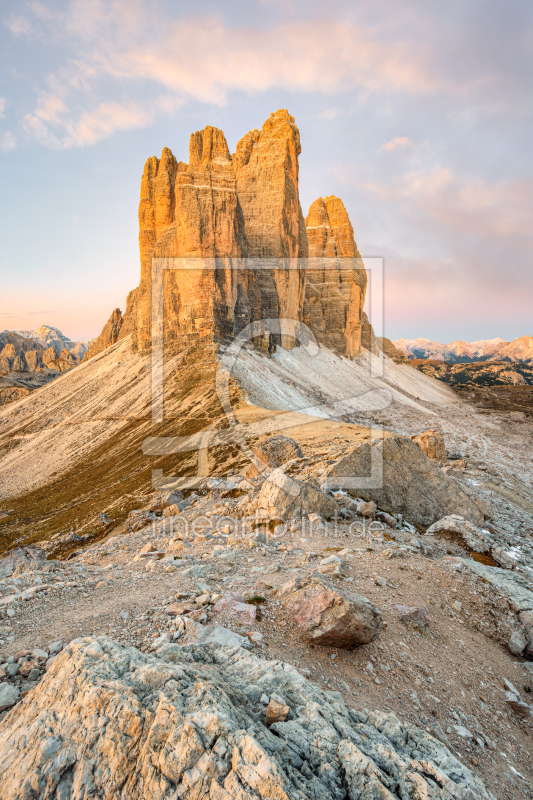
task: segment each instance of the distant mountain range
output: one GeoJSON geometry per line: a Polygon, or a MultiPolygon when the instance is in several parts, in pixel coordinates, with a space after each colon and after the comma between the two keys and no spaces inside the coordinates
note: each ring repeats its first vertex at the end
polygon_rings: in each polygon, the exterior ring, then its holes
{"type": "Polygon", "coordinates": [[[444,344],[422,338],[409,340],[402,338],[393,342],[394,346],[411,358],[438,360],[454,364],[484,361],[500,361],[533,363],[533,337],[527,335],[508,342],[500,338],[467,342],[457,340],[448,344],[444,344]]]}
{"type": "Polygon", "coordinates": [[[65,348],[81,359],[89,347],[92,340],[80,342],[74,342],[67,337],[58,329],[47,325],[43,325],[32,331],[5,331],[2,333],[14,333],[26,339],[32,339],[46,349],[53,346],[58,356],[65,348]]]}
{"type": "Polygon", "coordinates": [[[72,369],[80,363],[92,340],[85,342],[72,342],[58,329],[47,325],[43,325],[34,331],[3,331],[0,335],[0,406],[19,399],[53,380],[63,373],[72,369]]]}

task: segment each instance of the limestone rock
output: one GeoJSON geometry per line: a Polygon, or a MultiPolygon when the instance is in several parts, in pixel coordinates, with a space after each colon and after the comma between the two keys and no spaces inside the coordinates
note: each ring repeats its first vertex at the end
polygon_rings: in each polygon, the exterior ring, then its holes
{"type": "Polygon", "coordinates": [[[514,631],[509,640],[508,645],[510,652],[517,656],[521,656],[527,645],[528,642],[524,634],[519,631],[514,631]]]}
{"type": "Polygon", "coordinates": [[[342,482],[336,482],[336,478],[368,477],[371,473],[371,453],[383,476],[376,478],[377,487],[373,488],[359,487],[347,490],[367,500],[373,500],[380,509],[394,515],[400,513],[413,524],[426,528],[446,516],[457,514],[479,526],[484,518],[478,506],[460,484],[444,474],[435,462],[427,457],[409,437],[394,435],[355,446],[328,471],[327,482],[328,487],[342,486],[342,482]]]}
{"type": "Polygon", "coordinates": [[[531,709],[529,705],[521,700],[520,697],[509,691],[505,693],[507,705],[519,716],[523,719],[529,718],[531,713],[531,709]]]}
{"type": "Polygon", "coordinates": [[[312,485],[303,481],[293,479],[288,476],[280,469],[276,469],[269,476],[262,485],[258,500],[258,508],[264,510],[269,516],[284,519],[316,513],[323,517],[334,517],[340,508],[337,502],[312,485]]]}
{"type": "Polygon", "coordinates": [[[352,357],[360,353],[362,333],[362,316],[367,283],[366,271],[354,240],[353,230],[346,210],[341,200],[333,195],[315,201],[311,206],[305,221],[309,247],[309,263],[307,274],[305,295],[307,306],[306,321],[318,341],[338,354],[352,357]]]}
{"type": "Polygon", "coordinates": [[[310,643],[347,649],[352,649],[357,646],[368,643],[378,636],[382,627],[382,616],[380,610],[362,595],[343,596],[317,579],[301,579],[295,578],[278,589],[277,597],[303,631],[303,638],[310,643]]]}
{"type": "Polygon", "coordinates": [[[373,520],[376,518],[376,514],[377,508],[375,502],[372,501],[368,502],[363,502],[357,503],[356,511],[357,515],[366,518],[373,520]]]}
{"type": "Polygon", "coordinates": [[[244,597],[236,594],[231,594],[222,598],[214,605],[214,612],[221,615],[226,616],[237,621],[241,624],[247,625],[251,625],[255,624],[257,609],[255,605],[244,602],[244,597]]]}
{"type": "Polygon", "coordinates": [[[129,513],[126,523],[128,529],[134,532],[144,528],[151,524],[155,517],[155,515],[145,510],[134,510],[129,513]]]}
{"type": "Polygon", "coordinates": [[[375,337],[375,342],[378,348],[383,354],[397,363],[402,364],[409,363],[406,354],[401,350],[395,347],[392,341],[385,337],[375,337]]]}
{"type": "Polygon", "coordinates": [[[169,148],[164,148],[160,158],[153,156],[147,160],[142,178],[139,209],[140,285],[128,298],[128,307],[123,319],[110,321],[92,348],[93,352],[114,338],[119,339],[131,333],[134,350],[150,351],[153,325],[162,326],[166,350],[181,350],[200,339],[219,341],[234,337],[250,323],[269,319],[275,328],[253,335],[255,345],[271,353],[278,344],[290,350],[299,340],[276,324],[278,319],[307,323],[321,341],[350,356],[359,353],[362,334],[362,313],[367,277],[353,238],[353,231],[342,202],[336,197],[320,198],[311,208],[308,221],[315,263],[306,294],[306,264],[298,260],[309,256],[308,236],[298,193],[300,137],[294,118],[284,109],[271,114],[260,130],[252,130],[239,141],[234,156],[230,154],[223,132],[210,126],[191,135],[188,164],[177,160],[169,148]],[[162,270],[161,283],[153,271],[153,259],[187,258],[187,268],[162,270]],[[162,285],[161,304],[163,319],[153,318],[152,287],[162,285]],[[246,267],[235,259],[251,259],[246,267]],[[324,270],[324,258],[333,269],[324,270]],[[354,269],[353,259],[360,259],[354,269]]]}
{"type": "Polygon", "coordinates": [[[22,336],[14,332],[4,331],[0,336],[0,373],[7,373],[13,370],[21,370],[34,371],[44,366],[43,357],[46,349],[33,340],[22,336]]]}
{"type": "MultiPolygon", "coordinates": [[[[68,371],[80,363],[79,357],[65,346],[59,352],[53,344],[46,348],[31,338],[21,335],[16,332],[4,331],[0,336],[0,373],[21,372],[37,372],[48,369],[53,370],[56,374],[68,371]]],[[[65,343],[69,341],[65,336],[65,343]]]]}
{"type": "Polygon", "coordinates": [[[446,452],[443,434],[433,430],[429,430],[418,435],[411,437],[412,439],[428,457],[440,462],[446,462],[446,452]]]}
{"type": "Polygon", "coordinates": [[[362,316],[362,323],[361,346],[374,355],[379,355],[379,349],[373,328],[368,318],[367,314],[363,311],[362,316]]]}
{"type": "MultiPolygon", "coordinates": [[[[254,453],[260,461],[265,465],[263,469],[267,467],[275,469],[280,467],[288,461],[294,458],[302,458],[303,454],[300,447],[294,440],[282,435],[276,435],[258,443],[252,448],[254,453]]],[[[259,465],[253,464],[246,470],[246,476],[249,478],[256,476],[262,470],[259,465]]]]}
{"type": "Polygon", "coordinates": [[[242,212],[237,197],[236,176],[223,132],[209,126],[203,130],[191,135],[189,163],[178,162],[169,149],[164,147],[160,160],[153,156],[146,163],[142,180],[139,213],[141,268],[141,280],[136,301],[136,325],[134,333],[134,346],[141,351],[149,350],[151,342],[152,314],[152,258],[218,258],[217,271],[202,265],[200,269],[166,270],[163,276],[163,308],[166,336],[165,344],[181,349],[196,338],[234,335],[254,318],[260,318],[260,302],[255,273],[231,269],[233,259],[245,256],[242,212]]]}
{"type": "Polygon", "coordinates": [[[522,653],[523,657],[530,661],[533,661],[533,610],[521,611],[518,618],[524,627],[524,634],[526,643],[522,653]]]}
{"type": "Polygon", "coordinates": [[[408,797],[414,794],[438,800],[461,799],[494,800],[482,782],[445,747],[419,727],[401,723],[392,713],[359,711],[347,707],[338,692],[325,692],[310,683],[290,665],[262,660],[238,647],[214,645],[165,645],[157,655],[149,655],[102,637],[74,641],[58,656],[40,684],[9,712],[0,727],[0,782],[3,800],[76,800],[82,797],[112,797],[116,800],[193,800],[202,796],[219,800],[252,797],[304,800],[327,800],[338,797],[408,797]],[[291,709],[291,720],[266,726],[262,696],[282,699],[291,709]]]}
{"type": "Polygon", "coordinates": [[[398,605],[396,608],[398,612],[400,621],[406,624],[422,630],[429,628],[429,622],[427,616],[428,610],[427,606],[415,607],[411,607],[403,605],[398,605]]]}

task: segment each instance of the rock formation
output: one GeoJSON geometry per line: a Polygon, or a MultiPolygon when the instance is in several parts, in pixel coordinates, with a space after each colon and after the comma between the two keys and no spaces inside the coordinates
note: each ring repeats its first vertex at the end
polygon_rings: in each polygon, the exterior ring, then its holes
{"type": "Polygon", "coordinates": [[[320,343],[340,354],[352,357],[358,354],[361,348],[363,308],[367,283],[366,271],[354,240],[353,229],[342,201],[334,196],[317,199],[311,206],[305,222],[309,246],[309,261],[307,273],[306,290],[307,311],[306,321],[320,343]],[[354,259],[358,259],[358,267],[354,268],[354,259]]]}
{"type": "Polygon", "coordinates": [[[165,644],[154,657],[102,637],[76,640],[56,657],[50,670],[39,686],[9,712],[0,731],[0,780],[3,800],[102,797],[130,800],[263,798],[325,800],[332,798],[414,798],[495,800],[484,784],[443,745],[419,727],[402,723],[391,713],[349,709],[338,692],[326,692],[306,680],[291,665],[259,659],[237,646],[165,644]],[[265,698],[288,708],[275,722],[265,698]]]}
{"type": "MultiPolygon", "coordinates": [[[[360,352],[362,333],[362,314],[367,278],[362,262],[354,270],[353,259],[360,259],[346,210],[338,197],[321,198],[312,205],[306,222],[303,217],[298,194],[300,139],[297,125],[285,109],[272,114],[260,130],[254,130],[244,136],[231,156],[223,132],[210,126],[191,135],[188,164],[177,160],[169,148],[164,148],[160,159],[154,156],[147,160],[142,178],[139,211],[139,241],[142,275],[138,289],[130,296],[117,339],[132,333],[133,348],[142,353],[151,350],[153,300],[160,304],[162,319],[155,317],[167,349],[180,350],[198,339],[222,340],[233,337],[251,322],[274,320],[273,330],[254,337],[255,345],[270,352],[278,345],[290,350],[298,341],[274,323],[278,318],[306,322],[320,342],[351,358],[360,352]],[[170,259],[160,277],[153,272],[153,259],[170,259]],[[188,259],[186,268],[176,269],[176,258],[188,259]],[[153,287],[162,285],[162,297],[152,298],[153,287]],[[312,256],[310,277],[306,277],[307,257],[312,256]]],[[[112,342],[118,321],[112,317],[86,357],[90,358],[112,342]]]]}
{"type": "Polygon", "coordinates": [[[262,485],[258,501],[258,508],[271,517],[277,517],[284,520],[311,513],[317,513],[326,518],[331,518],[340,512],[337,502],[309,483],[293,479],[284,473],[282,467],[272,471],[262,485]]]}
{"type": "Polygon", "coordinates": [[[264,441],[260,442],[253,446],[253,452],[259,461],[257,464],[251,464],[246,473],[247,478],[253,477],[264,471],[269,467],[275,469],[292,459],[297,458],[302,458],[303,454],[300,447],[294,440],[281,435],[277,435],[270,437],[264,441]]]}
{"type": "Polygon", "coordinates": [[[385,337],[376,337],[375,340],[380,351],[397,363],[403,364],[408,362],[407,357],[403,351],[395,347],[391,340],[385,337]]]}
{"type": "MultiPolygon", "coordinates": [[[[297,260],[308,257],[308,246],[304,220],[298,196],[298,157],[301,151],[299,131],[292,116],[284,109],[270,115],[260,131],[254,130],[241,139],[237,146],[234,161],[237,183],[238,200],[243,214],[246,255],[261,263],[268,259],[268,269],[260,270],[256,273],[260,291],[262,318],[302,320],[305,291],[305,271],[297,260]]],[[[274,336],[274,341],[289,350],[294,342],[282,335],[274,336]]]]}
{"type": "Polygon", "coordinates": [[[410,437],[428,457],[440,462],[446,463],[446,450],[444,438],[441,432],[430,429],[419,434],[410,437]]]}

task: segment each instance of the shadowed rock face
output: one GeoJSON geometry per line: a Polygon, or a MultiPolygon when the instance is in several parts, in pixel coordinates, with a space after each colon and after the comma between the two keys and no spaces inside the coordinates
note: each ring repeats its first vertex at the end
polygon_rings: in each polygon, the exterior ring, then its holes
{"type": "Polygon", "coordinates": [[[446,515],[458,514],[476,525],[483,525],[484,518],[492,515],[491,508],[473,493],[467,493],[463,485],[444,474],[434,461],[426,456],[412,440],[405,436],[396,435],[358,445],[342,458],[328,471],[327,480],[328,486],[336,486],[335,478],[366,477],[371,476],[371,454],[375,461],[374,469],[379,477],[374,488],[359,487],[354,491],[365,499],[374,501],[382,510],[393,514],[401,513],[408,521],[425,529],[446,515]]]}
{"type": "Polygon", "coordinates": [[[57,657],[45,679],[7,714],[0,731],[0,780],[3,800],[27,800],[31,798],[73,800],[84,797],[112,797],[116,800],[142,800],[272,798],[279,800],[332,800],[336,798],[411,798],[494,800],[480,779],[420,727],[401,724],[393,714],[348,709],[338,692],[325,692],[307,681],[291,665],[256,658],[242,648],[225,645],[164,645],[154,657],[102,637],[76,640],[57,657]],[[265,694],[288,708],[286,721],[268,725],[261,699],[265,694]]]}
{"type": "Polygon", "coordinates": [[[354,240],[353,229],[342,201],[334,196],[317,199],[311,206],[305,222],[309,246],[309,262],[306,285],[306,321],[318,341],[339,354],[352,357],[360,353],[362,334],[362,318],[367,282],[366,271],[354,240]],[[354,269],[353,258],[359,260],[360,268],[354,269]]]}

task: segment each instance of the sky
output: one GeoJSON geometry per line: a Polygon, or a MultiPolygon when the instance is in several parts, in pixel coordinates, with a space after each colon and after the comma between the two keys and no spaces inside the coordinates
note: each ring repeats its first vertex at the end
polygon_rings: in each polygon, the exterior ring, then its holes
{"type": "Polygon", "coordinates": [[[189,134],[209,124],[224,130],[231,152],[245,132],[260,127],[272,111],[286,107],[295,118],[301,134],[300,194],[304,215],[315,198],[332,194],[343,198],[362,256],[385,258],[384,334],[392,339],[423,337],[443,342],[533,335],[533,193],[532,146],[533,4],[528,0],[448,0],[447,4],[415,0],[257,0],[189,3],[173,0],[86,0],[31,2],[3,0],[0,9],[0,329],[33,329],[44,323],[57,327],[75,341],[97,336],[115,306],[124,309],[127,292],[139,283],[137,209],[144,160],[168,146],[180,160],[188,161],[189,134]]]}

